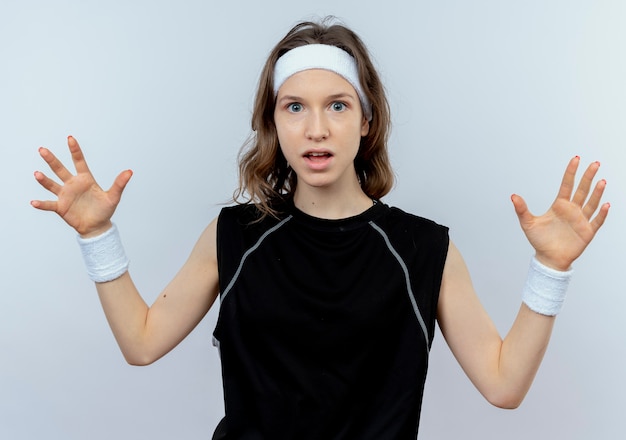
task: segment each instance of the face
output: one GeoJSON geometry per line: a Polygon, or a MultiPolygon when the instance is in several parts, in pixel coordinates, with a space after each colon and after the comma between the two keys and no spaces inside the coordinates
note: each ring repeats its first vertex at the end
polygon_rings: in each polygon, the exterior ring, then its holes
{"type": "Polygon", "coordinates": [[[319,69],[313,69],[297,73],[287,79],[279,89],[274,114],[274,119],[281,150],[299,179],[296,192],[310,188],[332,188],[336,189],[349,188],[358,188],[358,180],[354,166],[354,160],[358,152],[361,138],[368,133],[369,123],[363,116],[360,101],[354,88],[342,77],[332,72],[319,69]]]}

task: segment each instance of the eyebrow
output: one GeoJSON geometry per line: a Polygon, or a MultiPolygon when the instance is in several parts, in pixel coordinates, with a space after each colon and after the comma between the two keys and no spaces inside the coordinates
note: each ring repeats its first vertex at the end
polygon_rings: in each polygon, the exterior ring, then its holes
{"type": "MultiPolygon", "coordinates": [[[[333,94],[326,97],[327,100],[345,99],[348,98],[355,102],[359,100],[351,94],[347,93],[336,93],[338,94],[333,94]]],[[[303,98],[295,95],[286,95],[282,97],[276,102],[291,101],[301,101],[303,98]]]]}

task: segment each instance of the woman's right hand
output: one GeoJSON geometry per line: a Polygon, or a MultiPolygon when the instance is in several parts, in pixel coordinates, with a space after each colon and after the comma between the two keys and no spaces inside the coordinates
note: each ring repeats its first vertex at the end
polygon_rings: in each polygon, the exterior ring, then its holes
{"type": "Polygon", "coordinates": [[[46,189],[58,197],[56,201],[51,200],[47,201],[35,200],[31,201],[31,205],[35,208],[46,211],[54,211],[84,238],[101,234],[111,227],[111,218],[120,201],[124,189],[132,176],[131,170],[124,171],[118,175],[110,189],[106,192],[98,185],[88,167],[79,144],[73,137],[68,136],[68,145],[76,171],[75,176],[47,149],[43,147],[39,148],[39,153],[57,177],[61,180],[62,184],[56,182],[38,170],[34,174],[36,180],[46,189]]]}

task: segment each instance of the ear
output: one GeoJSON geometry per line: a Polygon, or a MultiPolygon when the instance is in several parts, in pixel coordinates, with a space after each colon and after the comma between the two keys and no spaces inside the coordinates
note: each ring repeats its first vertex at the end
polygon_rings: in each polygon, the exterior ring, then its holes
{"type": "Polygon", "coordinates": [[[362,124],[361,129],[361,137],[362,137],[366,136],[369,132],[369,127],[370,129],[369,122],[365,116],[363,116],[362,124]]]}

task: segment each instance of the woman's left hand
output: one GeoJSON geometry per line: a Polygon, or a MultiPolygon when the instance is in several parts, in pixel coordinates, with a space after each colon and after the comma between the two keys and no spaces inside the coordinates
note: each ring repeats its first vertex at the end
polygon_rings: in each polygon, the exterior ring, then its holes
{"type": "Polygon", "coordinates": [[[575,175],[579,165],[580,159],[577,155],[569,163],[566,170],[556,199],[548,211],[540,216],[534,216],[528,209],[526,203],[522,197],[514,194],[511,198],[522,228],[528,240],[535,250],[537,259],[542,263],[557,270],[565,270],[569,269],[573,261],[580,256],[604,222],[608,214],[610,203],[605,203],[600,206],[600,201],[606,185],[605,179],[597,182],[589,197],[594,178],[600,166],[600,162],[594,162],[589,165],[581,179],[573,195],[575,183],[575,175]],[[599,212],[593,217],[599,207],[599,212]]]}

